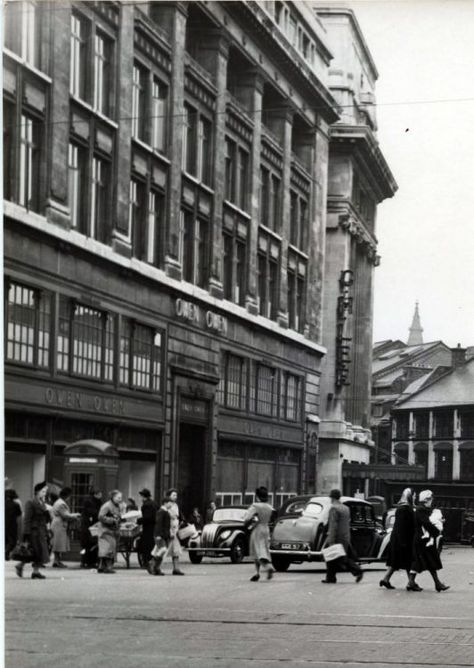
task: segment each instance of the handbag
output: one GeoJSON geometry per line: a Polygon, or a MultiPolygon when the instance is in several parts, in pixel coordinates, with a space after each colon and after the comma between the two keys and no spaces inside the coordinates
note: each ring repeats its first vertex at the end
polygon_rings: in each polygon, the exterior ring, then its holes
{"type": "Polygon", "coordinates": [[[323,558],[325,562],[332,561],[339,558],[346,556],[345,550],[342,544],[337,543],[322,549],[323,558]]]}
{"type": "Polygon", "coordinates": [[[30,544],[23,542],[17,544],[10,553],[10,559],[21,562],[26,563],[32,562],[34,558],[34,553],[33,549],[30,544]]]}
{"type": "Polygon", "coordinates": [[[188,524],[184,526],[180,528],[179,528],[177,533],[179,541],[185,541],[196,534],[198,533],[194,524],[188,524]]]}

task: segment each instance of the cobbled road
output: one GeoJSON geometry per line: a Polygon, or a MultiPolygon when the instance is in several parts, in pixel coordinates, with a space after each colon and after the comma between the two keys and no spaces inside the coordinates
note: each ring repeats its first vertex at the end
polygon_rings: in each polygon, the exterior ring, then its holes
{"type": "Polygon", "coordinates": [[[418,593],[405,591],[406,575],[397,572],[392,581],[397,589],[388,591],[378,586],[384,570],[375,564],[365,567],[364,579],[357,585],[349,574],[341,574],[336,585],[323,585],[324,567],[319,564],[293,566],[287,573],[277,573],[272,581],[249,582],[253,569],[251,562],[236,565],[224,560],[205,560],[199,565],[192,565],[183,559],[186,577],[151,577],[134,563],[128,571],[120,560],[116,575],[107,576],[82,570],[70,562],[68,570],[45,569],[47,580],[30,580],[30,567],[25,567],[25,578],[18,579],[11,562],[5,563],[5,664],[7,668],[50,668],[55,665],[70,668],[145,668],[149,666],[191,668],[315,666],[333,668],[399,668],[403,666],[441,668],[474,666],[474,550],[469,547],[446,547],[443,556],[442,580],[451,585],[450,591],[437,594],[428,575],[424,573],[418,580],[425,591],[418,593]]]}

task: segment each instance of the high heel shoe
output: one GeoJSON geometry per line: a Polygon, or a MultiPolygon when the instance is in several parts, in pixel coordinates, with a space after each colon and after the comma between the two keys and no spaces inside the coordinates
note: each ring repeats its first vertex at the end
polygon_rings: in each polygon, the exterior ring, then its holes
{"type": "Polygon", "coordinates": [[[255,582],[259,581],[260,577],[260,575],[258,574],[254,574],[250,579],[251,582],[255,582]]]}
{"type": "Polygon", "coordinates": [[[451,587],[449,586],[444,584],[440,582],[440,583],[435,585],[436,591],[439,592],[448,590],[451,587]]]}
{"type": "Polygon", "coordinates": [[[385,580],[381,580],[379,583],[380,588],[381,587],[385,587],[387,589],[395,589],[395,587],[385,580]]]}
{"type": "Polygon", "coordinates": [[[419,592],[424,590],[416,583],[409,583],[408,585],[407,583],[406,590],[409,591],[414,591],[419,592]]]}

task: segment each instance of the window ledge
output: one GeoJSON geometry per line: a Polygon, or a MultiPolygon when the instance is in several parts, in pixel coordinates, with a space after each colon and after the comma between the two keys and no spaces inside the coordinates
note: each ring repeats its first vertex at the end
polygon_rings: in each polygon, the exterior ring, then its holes
{"type": "Polygon", "coordinates": [[[224,202],[225,206],[231,209],[242,216],[246,218],[250,221],[251,219],[251,215],[247,212],[244,210],[240,208],[229,200],[225,199],[224,202]]]}
{"type": "Polygon", "coordinates": [[[70,97],[73,101],[84,109],[91,113],[114,129],[118,131],[118,123],[112,120],[101,112],[93,108],[91,105],[75,95],[70,92],[70,97]]]}
{"type": "Polygon", "coordinates": [[[191,174],[184,170],[182,170],[182,174],[190,181],[202,188],[203,190],[207,191],[210,195],[214,195],[214,191],[212,188],[201,181],[195,176],[191,174]]]}
{"type": "Polygon", "coordinates": [[[165,162],[169,165],[171,164],[171,161],[162,153],[148,144],[143,140],[133,136],[131,138],[133,143],[134,143],[138,146],[144,150],[146,150],[149,154],[154,156],[165,162]]]}
{"type": "Polygon", "coordinates": [[[4,54],[6,55],[19,64],[20,64],[47,83],[52,85],[52,78],[34,66],[29,63],[28,61],[6,47],[4,47],[4,54]]]}
{"type": "Polygon", "coordinates": [[[282,236],[272,230],[262,223],[260,223],[259,226],[261,230],[267,233],[273,237],[276,240],[281,243],[282,239],[282,236]]]}
{"type": "Polygon", "coordinates": [[[291,244],[288,245],[289,250],[298,254],[301,258],[302,259],[307,261],[309,260],[309,256],[304,252],[302,251],[297,247],[291,244]]]}

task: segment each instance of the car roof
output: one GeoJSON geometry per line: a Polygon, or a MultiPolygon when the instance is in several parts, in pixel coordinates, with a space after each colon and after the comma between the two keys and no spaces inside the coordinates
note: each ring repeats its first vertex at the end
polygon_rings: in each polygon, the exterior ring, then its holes
{"type": "MultiPolygon", "coordinates": [[[[345,496],[341,496],[340,501],[344,503],[348,501],[350,502],[354,502],[373,507],[371,503],[363,499],[353,497],[345,496]]],[[[331,501],[330,496],[312,496],[309,500],[309,502],[323,503],[321,502],[327,503],[331,501]]]]}

